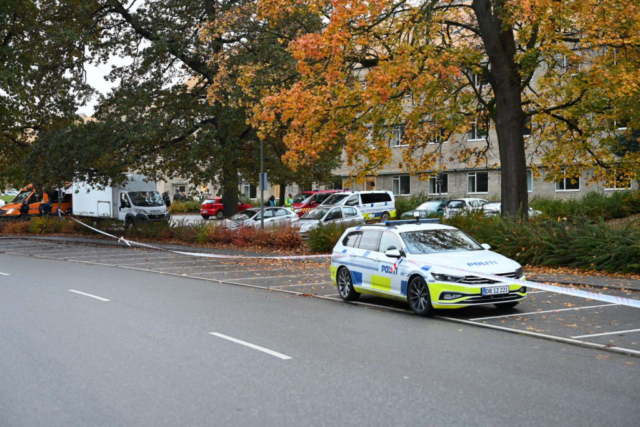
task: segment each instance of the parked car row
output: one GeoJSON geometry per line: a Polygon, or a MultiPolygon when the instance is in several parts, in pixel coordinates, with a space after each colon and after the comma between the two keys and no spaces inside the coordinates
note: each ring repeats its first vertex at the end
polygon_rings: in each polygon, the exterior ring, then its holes
{"type": "MultiPolygon", "coordinates": [[[[350,226],[373,220],[386,221],[396,217],[395,196],[389,191],[359,191],[322,190],[318,191],[305,191],[294,198],[293,208],[264,207],[264,224],[270,227],[287,224],[299,226],[300,232],[304,235],[321,224],[335,223],[350,226]]],[[[424,219],[442,216],[448,218],[466,211],[481,211],[488,216],[499,214],[501,210],[501,202],[489,202],[480,198],[460,198],[448,200],[431,200],[422,204],[415,209],[402,214],[401,219],[424,219]]],[[[231,228],[245,227],[253,227],[261,224],[260,208],[255,208],[250,204],[239,202],[238,213],[224,221],[224,225],[231,228]]],[[[215,197],[204,201],[201,207],[201,214],[204,219],[214,218],[223,219],[224,206],[220,197],[215,197]]],[[[530,208],[529,215],[533,217],[542,213],[530,208]]]]}

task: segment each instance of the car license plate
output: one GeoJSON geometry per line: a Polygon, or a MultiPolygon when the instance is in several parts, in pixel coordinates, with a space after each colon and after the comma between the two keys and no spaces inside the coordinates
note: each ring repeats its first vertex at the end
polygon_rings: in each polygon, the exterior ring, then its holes
{"type": "Polygon", "coordinates": [[[482,295],[489,295],[508,294],[509,292],[509,286],[496,286],[498,287],[482,288],[482,295]]]}

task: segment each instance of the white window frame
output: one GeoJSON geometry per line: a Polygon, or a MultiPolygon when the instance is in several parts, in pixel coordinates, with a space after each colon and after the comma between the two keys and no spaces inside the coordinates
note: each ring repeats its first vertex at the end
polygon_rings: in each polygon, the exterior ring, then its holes
{"type": "Polygon", "coordinates": [[[533,188],[534,180],[533,172],[531,169],[527,169],[526,171],[527,177],[527,189],[528,193],[532,193],[533,192],[533,188]],[[529,189],[529,179],[531,183],[531,189],[529,189]]]}
{"type": "Polygon", "coordinates": [[[480,172],[469,172],[467,175],[467,194],[488,194],[489,192],[489,177],[488,172],[482,171],[478,171],[480,172]],[[483,191],[477,191],[478,187],[477,176],[478,173],[486,173],[487,175],[487,191],[481,192],[483,191]],[[472,175],[473,176],[475,181],[475,187],[476,191],[468,191],[470,190],[469,185],[469,179],[472,175]]]}
{"type": "MultiPolygon", "coordinates": [[[[581,191],[582,189],[581,176],[576,178],[568,178],[565,176],[566,177],[561,180],[562,181],[564,181],[564,185],[565,189],[559,189],[560,181],[557,181],[556,180],[555,187],[555,192],[574,192],[581,191]],[[572,181],[571,180],[573,179],[577,179],[578,183],[578,189],[566,189],[566,180],[572,181]]],[[[563,174],[566,175],[566,169],[563,168],[563,174]]]]}
{"type": "Polygon", "coordinates": [[[406,196],[411,194],[411,179],[410,175],[399,175],[397,176],[393,176],[392,179],[392,193],[396,196],[406,196]],[[408,179],[409,188],[409,192],[407,193],[402,193],[402,178],[404,178],[408,179]],[[398,190],[396,193],[395,189],[395,186],[397,185],[398,190]]]}
{"type": "Polygon", "coordinates": [[[613,187],[607,187],[603,189],[606,191],[630,191],[632,188],[632,180],[629,180],[628,186],[626,187],[618,187],[617,185],[618,183],[616,179],[615,186],[613,187]]]}
{"type": "Polygon", "coordinates": [[[618,126],[618,120],[614,120],[614,128],[618,131],[623,131],[628,129],[628,125],[626,125],[623,127],[618,126]]]}
{"type": "Polygon", "coordinates": [[[489,124],[487,121],[487,136],[479,137],[478,133],[478,129],[479,129],[477,125],[478,121],[474,120],[472,123],[472,129],[469,133],[468,131],[468,137],[469,135],[468,141],[486,141],[489,133],[489,124]]]}
{"type": "Polygon", "coordinates": [[[428,194],[431,195],[448,195],[448,189],[449,173],[444,173],[443,171],[442,175],[447,177],[447,191],[443,191],[442,193],[439,193],[435,190],[437,190],[437,186],[436,185],[435,180],[437,177],[437,173],[436,175],[432,175],[429,177],[428,184],[428,194]],[[431,191],[432,185],[432,179],[433,181],[433,186],[434,192],[431,191]]]}
{"type": "Polygon", "coordinates": [[[406,129],[405,125],[398,125],[390,127],[390,135],[389,140],[391,148],[398,147],[403,147],[408,145],[402,143],[405,133],[405,129],[406,129]]]}

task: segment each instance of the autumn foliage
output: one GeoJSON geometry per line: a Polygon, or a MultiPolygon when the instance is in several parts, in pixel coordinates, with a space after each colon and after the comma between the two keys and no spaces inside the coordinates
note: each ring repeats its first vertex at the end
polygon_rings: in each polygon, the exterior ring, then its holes
{"type": "MultiPolygon", "coordinates": [[[[361,175],[374,174],[390,161],[390,125],[405,124],[403,169],[413,172],[437,169],[440,145],[445,141],[452,143],[458,161],[469,166],[502,167],[503,175],[513,161],[519,163],[515,173],[524,174],[525,165],[542,164],[546,170],[545,178],[574,177],[587,168],[591,180],[605,182],[630,182],[640,171],[640,152],[615,150],[616,134],[640,126],[640,6],[636,0],[475,0],[471,1],[327,0],[260,0],[261,17],[277,21],[288,15],[305,13],[325,17],[322,31],[301,34],[288,45],[297,63],[299,78],[294,84],[264,98],[254,111],[263,136],[285,125],[286,159],[293,167],[313,162],[332,150],[345,150],[345,160],[361,175]],[[471,143],[465,135],[474,125],[487,121],[497,130],[499,142],[489,136],[483,143],[471,143]],[[531,126],[531,137],[522,138],[522,126],[531,126]]],[[[513,191],[527,193],[523,177],[513,191]]],[[[503,202],[510,197],[503,186],[503,202]]]]}

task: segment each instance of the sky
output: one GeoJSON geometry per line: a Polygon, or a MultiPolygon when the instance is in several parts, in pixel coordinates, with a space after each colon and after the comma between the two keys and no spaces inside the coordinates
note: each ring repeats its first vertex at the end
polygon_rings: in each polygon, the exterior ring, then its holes
{"type": "MultiPolygon", "coordinates": [[[[85,67],[87,79],[87,83],[89,84],[101,94],[106,94],[114,87],[118,85],[118,81],[112,83],[112,82],[105,80],[105,76],[110,72],[113,65],[117,66],[124,65],[131,62],[131,58],[112,57],[107,64],[101,64],[97,65],[86,63],[85,67]]],[[[77,111],[78,114],[84,114],[88,116],[92,116],[98,101],[98,97],[96,94],[87,105],[80,107],[77,111]]]]}

